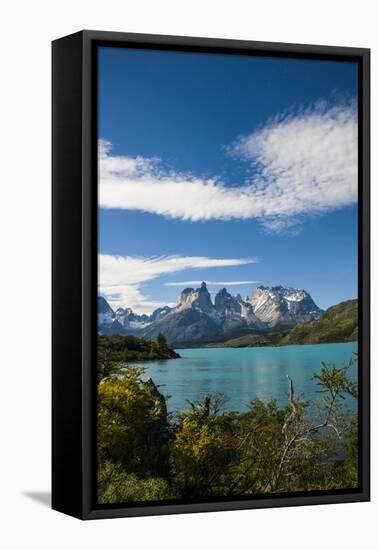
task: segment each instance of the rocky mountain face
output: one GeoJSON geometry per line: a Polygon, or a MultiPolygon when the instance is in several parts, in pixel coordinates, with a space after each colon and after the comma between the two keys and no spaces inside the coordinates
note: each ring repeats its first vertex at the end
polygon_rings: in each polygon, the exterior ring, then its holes
{"type": "Polygon", "coordinates": [[[169,343],[176,342],[187,342],[210,338],[220,334],[221,329],[220,325],[222,320],[211,300],[211,298],[205,283],[203,283],[199,289],[187,288],[182,291],[179,297],[178,305],[170,310],[164,317],[151,324],[143,333],[144,337],[149,338],[155,338],[160,332],[164,335],[169,343]]]}
{"type": "Polygon", "coordinates": [[[172,308],[168,306],[164,306],[155,310],[150,316],[149,318],[150,322],[156,321],[163,318],[166,315],[172,310],[172,308]]]}
{"type": "Polygon", "coordinates": [[[219,341],[245,334],[263,333],[276,328],[279,329],[293,327],[299,324],[319,319],[323,312],[315,303],[309,294],[304,290],[279,286],[275,287],[257,287],[250,298],[242,299],[241,295],[233,296],[224,288],[217,293],[213,302],[204,281],[198,289],[186,288],[180,294],[178,304],[174,307],[165,306],[157,309],[150,315],[138,315],[129,308],[118,308],[115,312],[102,296],[98,300],[98,325],[100,334],[134,334],[149,339],[155,339],[161,332],[169,343],[185,343],[215,340],[219,341]]]}
{"type": "Polygon", "coordinates": [[[182,311],[188,309],[194,309],[202,312],[211,316],[214,314],[214,308],[205,282],[203,282],[200,288],[196,289],[191,288],[187,288],[182,291],[179,298],[179,303],[177,309],[178,311],[182,311]]]}
{"type": "Polygon", "coordinates": [[[181,292],[178,305],[170,310],[163,318],[152,324],[142,333],[146,338],[154,338],[160,333],[164,334],[169,343],[182,343],[205,340],[219,339],[228,334],[246,333],[253,329],[258,330],[265,330],[265,325],[255,315],[251,304],[244,302],[240,296],[234,297],[224,288],[218,292],[213,304],[205,282],[198,289],[186,288],[181,292]]]}
{"type": "Polygon", "coordinates": [[[115,313],[117,321],[122,325],[125,330],[130,332],[137,331],[142,329],[149,324],[150,320],[149,316],[144,314],[143,315],[139,315],[133,312],[132,308],[118,308],[115,313]]]}
{"type": "Polygon", "coordinates": [[[315,303],[311,297],[305,290],[280,286],[270,287],[259,286],[255,289],[250,300],[255,314],[268,328],[279,327],[292,327],[302,323],[319,319],[323,312],[315,303]]]}
{"type": "Polygon", "coordinates": [[[218,313],[220,317],[223,330],[225,332],[243,327],[261,330],[265,329],[265,324],[255,315],[253,307],[248,301],[244,301],[240,295],[232,296],[224,287],[215,297],[215,309],[218,313]]]}

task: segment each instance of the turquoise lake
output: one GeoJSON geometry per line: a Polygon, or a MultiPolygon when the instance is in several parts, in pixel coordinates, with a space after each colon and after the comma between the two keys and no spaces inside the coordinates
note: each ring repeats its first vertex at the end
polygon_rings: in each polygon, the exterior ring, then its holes
{"type": "MultiPolygon", "coordinates": [[[[308,402],[321,398],[316,383],[311,376],[320,370],[322,362],[332,362],[339,366],[349,360],[353,353],[357,351],[357,342],[350,343],[307,345],[295,345],[283,347],[229,348],[215,348],[183,349],[177,350],[182,358],[144,363],[146,370],[144,378],[151,377],[164,395],[169,395],[168,408],[170,412],[189,409],[187,400],[200,401],[207,394],[223,392],[229,397],[224,409],[240,411],[247,410],[247,404],[255,395],[266,401],[275,398],[280,406],[287,404],[288,386],[287,374],[293,379],[295,394],[303,393],[308,402]]],[[[350,375],[356,379],[358,371],[355,366],[350,369],[350,375]]],[[[353,400],[349,399],[345,401],[350,407],[355,408],[353,400]]]]}

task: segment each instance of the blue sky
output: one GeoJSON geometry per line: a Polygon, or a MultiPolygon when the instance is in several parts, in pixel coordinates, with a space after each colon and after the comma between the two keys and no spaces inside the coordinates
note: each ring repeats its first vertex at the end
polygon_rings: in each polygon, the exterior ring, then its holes
{"type": "Polygon", "coordinates": [[[324,308],[357,295],[357,211],[356,112],[357,78],[356,65],[352,63],[109,48],[99,50],[99,87],[100,189],[99,220],[100,291],[114,305],[132,306],[136,311],[147,312],[161,304],[175,302],[182,283],[206,280],[211,292],[217,292],[224,282],[232,293],[250,294],[257,284],[301,287],[309,291],[319,306],[324,308]]]}

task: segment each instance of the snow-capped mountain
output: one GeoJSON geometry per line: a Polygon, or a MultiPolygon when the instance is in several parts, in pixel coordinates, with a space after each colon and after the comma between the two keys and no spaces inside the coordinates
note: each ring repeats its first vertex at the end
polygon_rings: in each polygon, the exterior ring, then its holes
{"type": "Polygon", "coordinates": [[[98,330],[99,334],[125,334],[123,327],[117,319],[116,314],[106,300],[102,296],[98,296],[98,330]]]}
{"type": "Polygon", "coordinates": [[[150,319],[151,322],[154,321],[161,319],[170,312],[173,308],[172,308],[168,306],[164,306],[157,309],[151,314],[149,319],[150,319]]]}
{"type": "Polygon", "coordinates": [[[149,316],[145,314],[140,315],[133,312],[132,308],[118,308],[114,311],[103,296],[98,296],[98,330],[99,334],[109,335],[110,334],[137,334],[156,320],[164,317],[171,309],[169,306],[157,309],[149,316]]]}
{"type": "Polygon", "coordinates": [[[304,322],[318,319],[323,312],[314,302],[309,294],[305,290],[283,287],[259,287],[255,289],[250,299],[243,300],[240,295],[232,296],[225,287],[217,293],[213,304],[205,282],[198,289],[186,288],[180,294],[178,304],[174,307],[165,306],[154,311],[150,316],[136,314],[129,308],[119,308],[114,312],[104,298],[99,297],[99,309],[98,314],[99,334],[136,334],[152,340],[162,333],[170,343],[180,343],[216,339],[224,339],[236,335],[270,330],[274,327],[291,327],[304,322]]]}
{"type": "Polygon", "coordinates": [[[127,330],[133,331],[142,329],[149,324],[150,319],[148,315],[139,315],[133,312],[132,308],[123,308],[119,307],[115,312],[116,318],[121,325],[127,330]]]}
{"type": "Polygon", "coordinates": [[[253,293],[250,302],[253,307],[255,315],[269,327],[285,326],[292,327],[298,324],[314,320],[319,319],[323,312],[315,303],[309,294],[303,289],[283,287],[281,286],[270,287],[258,286],[253,293]]]}
{"type": "Polygon", "coordinates": [[[215,309],[221,319],[222,328],[225,332],[236,329],[242,326],[244,328],[260,329],[261,330],[265,328],[265,324],[255,315],[253,307],[249,302],[244,301],[240,295],[233,296],[224,288],[219,291],[215,297],[215,309]]]}

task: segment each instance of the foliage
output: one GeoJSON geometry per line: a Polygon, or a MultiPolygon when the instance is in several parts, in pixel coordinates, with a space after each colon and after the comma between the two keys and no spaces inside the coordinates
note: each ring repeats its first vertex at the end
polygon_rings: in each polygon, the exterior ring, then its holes
{"type": "Polygon", "coordinates": [[[164,470],[166,447],[168,432],[166,402],[150,379],[146,383],[141,380],[142,369],[134,368],[128,368],[121,378],[106,378],[98,385],[98,455],[100,463],[109,460],[122,465],[127,471],[143,475],[148,473],[160,475],[164,470]]]}
{"type": "Polygon", "coordinates": [[[321,388],[320,392],[327,395],[328,405],[333,406],[336,400],[346,399],[345,398],[346,393],[357,399],[358,393],[357,383],[348,376],[348,369],[357,362],[357,356],[355,353],[352,358],[344,365],[337,367],[332,363],[328,363],[322,362],[322,367],[320,373],[314,375],[314,379],[318,380],[318,384],[321,388]]]}
{"type": "Polygon", "coordinates": [[[357,340],[358,330],[358,305],[357,300],[349,300],[328,308],[319,320],[299,325],[288,332],[281,342],[281,345],[303,343],[313,343],[344,342],[357,340]]]}
{"type": "Polygon", "coordinates": [[[349,370],[357,360],[355,356],[349,363],[338,367],[329,363],[322,364],[320,372],[314,376],[319,387],[320,399],[317,403],[307,403],[302,396],[296,395],[292,379],[288,378],[288,405],[280,408],[274,400],[266,403],[257,398],[252,399],[246,412],[240,413],[225,410],[225,395],[206,395],[200,403],[189,402],[187,410],[172,418],[167,414],[166,400],[150,378],[145,382],[141,368],[128,368],[119,376],[103,379],[98,385],[98,498],[101,503],[185,498],[198,499],[266,493],[276,493],[357,487],[358,428],[356,415],[346,413],[344,403],[346,396],[357,398],[357,385],[349,376],[349,370]]]}
{"type": "Polygon", "coordinates": [[[164,336],[159,334],[156,341],[150,341],[130,335],[126,336],[117,335],[109,336],[98,336],[98,360],[97,365],[99,381],[109,376],[121,374],[123,365],[128,362],[136,362],[150,360],[168,359],[180,357],[174,350],[169,347],[164,336]]]}
{"type": "Polygon", "coordinates": [[[135,474],[128,474],[120,465],[107,461],[101,464],[98,475],[98,501],[100,504],[148,500],[156,500],[169,499],[171,495],[168,484],[164,479],[158,478],[139,479],[135,474]]]}
{"type": "Polygon", "coordinates": [[[189,498],[208,494],[211,486],[213,494],[222,494],[229,465],[233,460],[233,449],[228,440],[234,433],[234,414],[218,414],[219,407],[218,396],[213,397],[205,396],[204,401],[199,404],[190,403],[191,411],[179,414],[179,421],[174,431],[175,435],[172,442],[170,455],[171,461],[171,471],[173,478],[173,484],[177,494],[189,498]]]}

